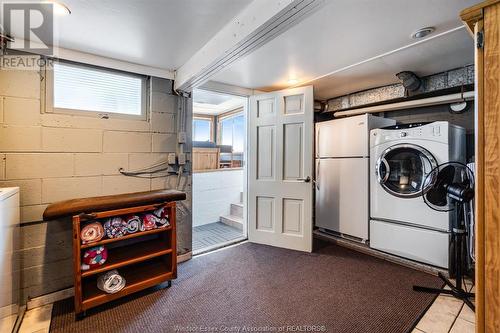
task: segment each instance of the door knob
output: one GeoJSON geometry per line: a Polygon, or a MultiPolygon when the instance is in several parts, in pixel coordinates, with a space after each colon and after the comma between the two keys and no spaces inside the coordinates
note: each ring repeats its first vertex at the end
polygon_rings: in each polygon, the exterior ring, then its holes
{"type": "Polygon", "coordinates": [[[306,178],[299,178],[296,180],[301,181],[308,183],[312,180],[311,179],[308,175],[306,178]]]}

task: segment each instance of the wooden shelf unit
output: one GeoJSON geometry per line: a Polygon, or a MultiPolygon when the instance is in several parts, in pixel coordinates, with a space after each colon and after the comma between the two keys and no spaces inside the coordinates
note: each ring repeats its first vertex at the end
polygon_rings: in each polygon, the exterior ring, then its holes
{"type": "Polygon", "coordinates": [[[82,307],[83,311],[90,308],[95,307],[114,300],[159,284],[175,278],[175,274],[168,260],[162,260],[162,258],[143,262],[139,264],[130,266],[120,271],[120,274],[126,279],[126,285],[122,290],[114,294],[109,294],[104,292],[97,288],[97,275],[84,279],[83,284],[82,307]]]}
{"type": "Polygon", "coordinates": [[[80,315],[91,308],[133,293],[176,278],[177,274],[176,241],[176,202],[166,202],[166,203],[134,207],[73,216],[73,244],[75,299],[75,314],[80,315]],[[102,223],[104,219],[115,216],[121,216],[151,212],[162,207],[166,209],[170,225],[146,231],[140,231],[117,238],[106,238],[94,243],[86,244],[81,244],[80,233],[83,224],[97,219],[102,223]],[[105,293],[97,288],[97,280],[98,276],[116,268],[121,276],[125,277],[126,285],[122,290],[113,294],[105,293]],[[86,249],[104,244],[108,250],[107,261],[102,265],[85,271],[81,271],[82,255],[86,249]]]}
{"type": "Polygon", "coordinates": [[[157,234],[158,233],[162,233],[168,230],[170,230],[173,228],[170,226],[167,227],[154,229],[141,232],[137,232],[132,234],[128,234],[122,237],[118,238],[104,239],[98,242],[87,244],[83,244],[81,245],[81,249],[85,249],[108,244],[113,243],[118,241],[122,241],[127,239],[131,239],[147,235],[157,234]]]}

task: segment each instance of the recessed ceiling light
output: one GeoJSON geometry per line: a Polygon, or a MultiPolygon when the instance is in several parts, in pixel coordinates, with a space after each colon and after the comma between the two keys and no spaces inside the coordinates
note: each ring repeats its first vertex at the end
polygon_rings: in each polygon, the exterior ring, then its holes
{"type": "Polygon", "coordinates": [[[64,4],[59,2],[53,1],[52,1],[54,13],[58,15],[63,16],[71,14],[71,10],[64,4]]]}
{"type": "Polygon", "coordinates": [[[424,27],[426,28],[422,28],[414,32],[411,36],[411,38],[416,39],[420,39],[425,37],[435,31],[435,28],[433,27],[424,27]]]}

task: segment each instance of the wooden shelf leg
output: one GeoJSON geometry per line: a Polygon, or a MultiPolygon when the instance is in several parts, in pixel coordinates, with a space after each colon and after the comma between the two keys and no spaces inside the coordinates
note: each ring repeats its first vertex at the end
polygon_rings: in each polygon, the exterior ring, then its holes
{"type": "Polygon", "coordinates": [[[172,281],[170,280],[166,281],[165,281],[161,283],[157,286],[160,289],[167,289],[171,287],[172,285],[172,281]]]}
{"type": "Polygon", "coordinates": [[[74,276],[74,287],[75,293],[74,297],[75,313],[82,313],[82,288],[81,265],[81,246],[80,235],[81,227],[80,222],[80,218],[77,214],[77,216],[73,216],[73,254],[74,276]]]}
{"type": "Polygon", "coordinates": [[[82,320],[87,316],[86,310],[83,311],[79,313],[76,313],[75,316],[77,321],[82,320]]]}

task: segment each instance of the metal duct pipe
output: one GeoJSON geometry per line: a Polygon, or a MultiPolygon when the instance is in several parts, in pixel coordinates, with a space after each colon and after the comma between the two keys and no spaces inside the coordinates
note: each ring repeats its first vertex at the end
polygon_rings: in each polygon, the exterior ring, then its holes
{"type": "Polygon", "coordinates": [[[422,82],[420,78],[414,73],[410,71],[404,71],[397,73],[396,76],[401,82],[403,86],[406,90],[410,92],[414,92],[418,90],[422,84],[422,82]]]}
{"type": "Polygon", "coordinates": [[[445,104],[458,102],[463,101],[473,100],[475,95],[474,91],[467,91],[469,92],[451,94],[447,95],[433,97],[420,99],[388,104],[374,106],[361,108],[352,110],[343,111],[339,111],[334,113],[334,117],[344,117],[358,115],[368,113],[372,113],[387,112],[411,108],[423,107],[428,106],[445,104]]]}

